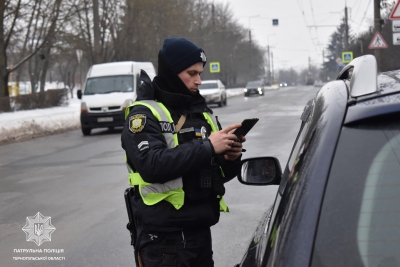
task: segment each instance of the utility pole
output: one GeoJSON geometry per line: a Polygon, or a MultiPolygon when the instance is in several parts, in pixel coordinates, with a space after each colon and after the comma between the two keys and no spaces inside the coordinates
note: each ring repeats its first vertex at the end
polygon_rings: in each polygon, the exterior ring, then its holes
{"type": "Polygon", "coordinates": [[[268,77],[268,81],[270,84],[271,85],[272,85],[271,74],[271,67],[270,69],[271,64],[270,57],[270,48],[268,44],[267,51],[267,65],[268,77]]]}
{"type": "MultiPolygon", "coordinates": [[[[375,33],[378,32],[380,33],[382,28],[381,25],[380,6],[380,1],[382,0],[374,0],[374,31],[375,33]]],[[[378,72],[380,72],[382,68],[381,49],[375,49],[375,55],[377,62],[377,66],[378,72]]]]}
{"type": "Polygon", "coordinates": [[[348,15],[347,2],[345,5],[345,45],[344,50],[347,51],[348,51],[349,47],[349,32],[348,28],[349,30],[348,23],[348,15]]]}
{"type": "Polygon", "coordinates": [[[215,31],[215,11],[214,2],[212,5],[212,27],[214,33],[215,31]]]}
{"type": "Polygon", "coordinates": [[[249,50],[250,66],[250,72],[252,69],[252,64],[251,49],[251,45],[252,47],[251,41],[252,43],[251,38],[251,29],[249,29],[249,50]]]}
{"type": "Polygon", "coordinates": [[[273,54],[271,51],[271,58],[272,72],[272,84],[270,85],[274,84],[274,71],[273,58],[273,54]]]}
{"type": "Polygon", "coordinates": [[[213,51],[215,54],[214,50],[215,52],[215,37],[216,39],[215,34],[215,11],[214,2],[212,5],[212,43],[213,51]]]}
{"type": "Polygon", "coordinates": [[[101,50],[100,43],[100,31],[99,12],[99,4],[98,0],[93,0],[93,34],[94,40],[93,38],[94,44],[94,62],[92,63],[96,64],[101,63],[100,56],[100,48],[101,50]]]}

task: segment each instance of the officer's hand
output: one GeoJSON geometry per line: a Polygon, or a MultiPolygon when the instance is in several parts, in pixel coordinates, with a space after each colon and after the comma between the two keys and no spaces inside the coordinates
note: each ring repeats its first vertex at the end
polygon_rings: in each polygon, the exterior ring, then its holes
{"type": "Polygon", "coordinates": [[[226,151],[224,155],[225,160],[235,161],[241,154],[242,152],[242,143],[246,141],[246,139],[244,136],[240,136],[240,140],[236,140],[232,145],[230,150],[226,151]]]}
{"type": "Polygon", "coordinates": [[[209,139],[213,146],[216,154],[221,154],[226,152],[227,151],[232,149],[232,145],[234,145],[236,141],[237,143],[237,138],[231,131],[242,126],[239,122],[238,124],[234,124],[227,127],[217,132],[212,133],[209,137],[209,139]]]}

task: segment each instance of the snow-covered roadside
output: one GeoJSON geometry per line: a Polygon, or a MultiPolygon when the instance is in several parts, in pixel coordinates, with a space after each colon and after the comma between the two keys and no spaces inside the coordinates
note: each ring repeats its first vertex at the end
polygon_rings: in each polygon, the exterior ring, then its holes
{"type": "Polygon", "coordinates": [[[80,116],[80,100],[75,98],[76,99],[69,99],[69,103],[68,106],[62,107],[56,107],[50,108],[21,111],[2,113],[0,113],[0,144],[3,144],[15,141],[22,140],[45,135],[76,129],[80,128],[79,114],[80,116]]]}
{"type": "MultiPolygon", "coordinates": [[[[52,108],[0,113],[0,145],[22,140],[30,139],[38,136],[42,136],[71,130],[80,128],[80,100],[76,98],[68,100],[68,106],[62,107],[54,107],[52,108]]],[[[243,94],[243,88],[227,89],[227,96],[231,97],[243,94]]]]}

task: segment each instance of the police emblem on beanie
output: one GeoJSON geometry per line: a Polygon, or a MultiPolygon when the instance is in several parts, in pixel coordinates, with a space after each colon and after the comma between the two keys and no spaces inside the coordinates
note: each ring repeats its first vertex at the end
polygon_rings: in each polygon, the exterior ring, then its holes
{"type": "Polygon", "coordinates": [[[160,52],[168,65],[177,75],[184,70],[197,63],[202,62],[204,67],[206,63],[206,56],[204,50],[185,38],[166,38],[164,42],[163,46],[160,52]]]}

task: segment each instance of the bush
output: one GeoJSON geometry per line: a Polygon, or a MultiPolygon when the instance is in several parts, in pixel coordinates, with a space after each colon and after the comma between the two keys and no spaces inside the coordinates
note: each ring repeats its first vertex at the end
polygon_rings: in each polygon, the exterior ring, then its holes
{"type": "Polygon", "coordinates": [[[23,110],[39,109],[52,107],[59,106],[64,106],[68,104],[68,89],[49,89],[48,91],[24,95],[19,95],[15,97],[0,97],[0,112],[5,112],[23,110]]]}

